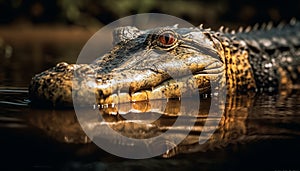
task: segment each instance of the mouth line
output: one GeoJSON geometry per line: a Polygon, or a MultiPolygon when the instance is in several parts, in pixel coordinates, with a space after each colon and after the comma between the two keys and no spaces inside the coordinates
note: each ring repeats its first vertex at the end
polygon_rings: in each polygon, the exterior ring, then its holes
{"type": "Polygon", "coordinates": [[[161,99],[166,99],[181,98],[182,91],[186,91],[178,86],[188,86],[188,81],[194,79],[195,75],[199,80],[199,77],[203,77],[201,84],[201,86],[197,85],[196,88],[199,90],[200,94],[207,92],[210,88],[210,81],[209,83],[210,78],[204,78],[210,76],[214,77],[217,76],[223,72],[222,68],[216,68],[214,69],[205,70],[192,74],[194,75],[184,75],[176,79],[172,78],[169,78],[159,83],[151,88],[139,89],[133,92],[127,91],[118,91],[111,94],[103,98],[101,104],[113,104],[132,103],[144,101],[156,100],[161,99]]]}
{"type": "Polygon", "coordinates": [[[190,77],[192,78],[194,76],[201,76],[206,77],[213,76],[213,77],[217,76],[221,74],[223,74],[224,70],[222,67],[214,67],[216,68],[205,69],[201,71],[196,72],[191,75],[183,75],[177,78],[173,78],[171,77],[164,80],[163,81],[158,83],[157,85],[153,86],[152,90],[150,89],[149,88],[145,89],[139,89],[129,94],[139,93],[138,92],[149,90],[152,91],[154,89],[158,88],[157,87],[165,85],[169,83],[172,83],[172,81],[174,81],[173,83],[178,82],[177,81],[178,79],[180,83],[180,80],[190,77]]]}

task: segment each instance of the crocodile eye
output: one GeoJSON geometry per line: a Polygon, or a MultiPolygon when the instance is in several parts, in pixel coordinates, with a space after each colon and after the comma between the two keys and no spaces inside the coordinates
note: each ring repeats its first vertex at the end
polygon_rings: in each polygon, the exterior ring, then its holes
{"type": "Polygon", "coordinates": [[[158,42],[160,46],[164,47],[168,47],[174,45],[176,43],[177,39],[175,36],[176,35],[172,32],[165,32],[158,36],[158,42]]]}

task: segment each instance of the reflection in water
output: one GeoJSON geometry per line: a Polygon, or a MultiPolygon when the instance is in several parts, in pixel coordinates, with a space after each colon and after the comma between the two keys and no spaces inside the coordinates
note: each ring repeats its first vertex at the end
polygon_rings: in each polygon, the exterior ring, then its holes
{"type": "MultiPolygon", "coordinates": [[[[170,138],[184,136],[183,130],[187,129],[186,125],[179,125],[174,128],[174,124],[179,115],[185,115],[186,124],[189,122],[195,122],[195,124],[190,133],[180,144],[173,149],[165,153],[162,157],[170,157],[182,153],[187,153],[211,150],[224,147],[229,144],[244,143],[265,139],[295,137],[300,135],[299,129],[300,129],[299,96],[285,97],[263,95],[255,97],[250,97],[247,95],[241,95],[227,98],[225,113],[221,118],[213,118],[207,119],[208,114],[211,104],[211,98],[201,99],[199,111],[196,112],[196,123],[193,119],[195,111],[188,110],[190,106],[184,106],[186,110],[180,108],[180,101],[176,100],[160,100],[148,102],[133,103],[121,104],[117,106],[109,106],[99,109],[94,109],[99,116],[95,116],[95,112],[91,113],[86,113],[87,121],[82,126],[89,129],[102,130],[95,133],[93,137],[89,137],[95,139],[101,137],[104,141],[106,136],[110,135],[108,130],[104,128],[107,125],[114,130],[127,137],[139,139],[149,138],[157,136],[172,128],[174,131],[170,138]],[[212,137],[201,137],[204,138],[209,138],[209,140],[203,144],[199,144],[199,136],[203,129],[204,122],[212,123],[218,119],[222,119],[212,137]],[[100,115],[105,119],[103,120],[99,119],[100,115]],[[190,111],[184,113],[181,111],[190,111]]],[[[72,110],[53,110],[31,109],[25,119],[31,124],[43,130],[45,134],[61,142],[74,143],[90,143],[89,139],[82,130],[77,121],[75,112],[72,110]]],[[[109,143],[117,143],[126,146],[121,139],[115,140],[109,143]]],[[[214,129],[215,124],[207,125],[212,126],[205,130],[214,129]]],[[[189,105],[194,105],[193,101],[189,101],[189,105]]],[[[105,140],[110,141],[112,137],[109,137],[105,140]]]]}
{"type": "MultiPolygon", "coordinates": [[[[2,135],[1,144],[3,154],[8,162],[17,161],[24,164],[17,167],[41,165],[52,168],[58,165],[68,168],[110,168],[114,169],[121,168],[158,168],[166,170],[188,168],[210,169],[214,164],[216,171],[225,168],[242,168],[245,164],[249,164],[249,160],[260,163],[265,168],[275,168],[291,166],[292,169],[297,163],[297,159],[291,153],[296,154],[300,152],[298,147],[300,130],[300,91],[293,91],[290,96],[270,95],[266,94],[251,96],[244,95],[227,98],[225,113],[221,118],[218,128],[206,143],[199,145],[199,136],[207,119],[207,115],[211,105],[210,99],[201,99],[200,109],[191,115],[186,113],[184,117],[188,121],[196,115],[196,123],[189,135],[177,146],[163,155],[163,157],[172,157],[172,160],[153,159],[128,161],[117,158],[103,152],[92,143],[82,130],[72,109],[44,109],[30,108],[26,105],[27,91],[18,87],[17,91],[0,88],[0,130],[2,135]],[[50,143],[45,137],[49,138],[58,143],[50,143]],[[252,145],[258,142],[263,145],[257,147],[252,145]],[[186,155],[175,155],[182,153],[189,153],[186,155]],[[291,139],[296,140],[291,143],[291,139]],[[231,150],[227,151],[229,146],[231,150]]],[[[88,123],[91,128],[97,125],[101,127],[99,117],[103,116],[105,124],[124,135],[135,138],[153,137],[162,133],[172,127],[174,123],[183,110],[179,108],[181,102],[177,100],[161,101],[124,104],[117,106],[111,106],[98,109],[93,109],[97,114],[91,117],[95,121],[88,123]]],[[[184,125],[177,127],[174,133],[178,136],[182,135],[181,129],[185,129],[184,125]]],[[[248,168],[257,168],[255,164],[248,168]]],[[[193,101],[189,101],[192,106],[193,101]]]]}

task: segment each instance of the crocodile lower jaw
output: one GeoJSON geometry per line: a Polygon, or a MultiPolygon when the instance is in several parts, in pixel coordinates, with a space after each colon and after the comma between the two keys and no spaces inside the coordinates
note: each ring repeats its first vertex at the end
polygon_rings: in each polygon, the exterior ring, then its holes
{"type": "Polygon", "coordinates": [[[104,105],[115,104],[134,102],[146,101],[162,99],[174,99],[184,97],[188,97],[209,92],[210,88],[210,80],[217,77],[218,75],[213,76],[208,74],[200,74],[192,76],[194,78],[182,78],[182,80],[176,80],[178,81],[170,80],[166,80],[161,84],[155,87],[150,90],[141,90],[133,93],[125,92],[117,92],[112,94],[105,98],[96,98],[96,103],[104,105]]]}

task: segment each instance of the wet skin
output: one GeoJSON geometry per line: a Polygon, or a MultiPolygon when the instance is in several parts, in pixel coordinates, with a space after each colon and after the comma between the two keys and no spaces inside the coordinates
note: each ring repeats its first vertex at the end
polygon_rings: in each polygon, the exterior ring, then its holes
{"type": "Polygon", "coordinates": [[[226,89],[228,94],[253,91],[279,91],[283,92],[294,87],[299,84],[300,67],[300,24],[294,21],[284,26],[247,29],[237,33],[220,30],[216,31],[201,28],[190,28],[164,27],[145,30],[140,30],[131,26],[118,28],[114,32],[114,45],[110,52],[97,59],[91,64],[74,64],[60,63],[56,66],[33,77],[29,89],[29,95],[32,102],[47,103],[54,105],[69,106],[73,104],[72,97],[82,104],[111,104],[169,98],[178,98],[195,95],[194,90],[198,90],[200,94],[213,92],[222,89],[226,89]],[[217,85],[212,88],[212,84],[217,85]]]}

